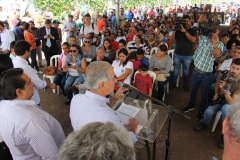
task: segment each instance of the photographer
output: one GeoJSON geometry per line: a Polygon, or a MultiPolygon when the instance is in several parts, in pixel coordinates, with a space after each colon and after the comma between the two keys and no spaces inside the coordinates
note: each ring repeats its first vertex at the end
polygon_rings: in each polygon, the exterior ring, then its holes
{"type": "MultiPolygon", "coordinates": [[[[213,29],[211,27],[210,34],[206,35],[200,35],[200,39],[198,45],[198,46],[193,56],[194,64],[194,68],[192,78],[192,85],[190,99],[189,105],[182,111],[187,112],[194,110],[195,105],[197,96],[197,94],[200,84],[201,86],[201,92],[202,90],[201,100],[198,113],[197,120],[201,120],[203,118],[202,116],[205,109],[206,104],[208,95],[208,90],[211,83],[212,75],[214,60],[218,58],[220,54],[223,49],[223,43],[219,40],[219,36],[218,36],[220,32],[219,25],[213,25],[213,29]]],[[[198,21],[199,23],[204,21],[205,14],[201,14],[201,15],[198,21]]],[[[206,5],[204,9],[204,12],[206,12],[212,8],[208,5],[206,5]]]]}
{"type": "MultiPolygon", "coordinates": [[[[235,58],[237,59],[234,59],[230,67],[230,71],[227,71],[226,75],[219,73],[219,75],[217,81],[215,85],[215,94],[213,98],[215,100],[219,99],[216,101],[207,108],[204,114],[204,119],[201,120],[201,124],[194,128],[195,131],[199,131],[207,128],[213,115],[215,115],[218,111],[222,110],[222,121],[224,121],[224,120],[228,114],[231,108],[231,105],[235,102],[238,97],[240,93],[240,58],[235,58]]],[[[223,144],[219,143],[219,148],[223,148],[223,144]]],[[[223,142],[223,140],[220,141],[223,142]]]]}
{"type": "Polygon", "coordinates": [[[171,86],[171,89],[176,87],[176,83],[178,78],[179,72],[181,65],[183,65],[183,86],[185,91],[188,92],[189,92],[188,82],[188,78],[189,68],[192,60],[192,56],[193,44],[195,42],[197,35],[197,30],[192,28],[191,27],[190,17],[188,15],[182,16],[185,23],[184,25],[180,24],[181,28],[181,30],[174,30],[172,34],[170,42],[170,47],[168,48],[172,48],[173,44],[176,43],[176,46],[174,56],[174,63],[173,82],[173,86],[171,86]]]}
{"type": "Polygon", "coordinates": [[[82,26],[80,30],[80,38],[83,38],[83,42],[85,38],[91,38],[91,45],[95,45],[96,47],[97,38],[99,34],[98,29],[96,25],[97,24],[91,23],[91,18],[90,14],[86,14],[84,17],[86,23],[83,25],[82,26]]]}

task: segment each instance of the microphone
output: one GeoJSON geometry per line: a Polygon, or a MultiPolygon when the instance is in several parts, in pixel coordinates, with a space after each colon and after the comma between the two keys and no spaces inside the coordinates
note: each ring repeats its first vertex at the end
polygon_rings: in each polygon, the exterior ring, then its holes
{"type": "Polygon", "coordinates": [[[115,84],[119,87],[132,88],[132,86],[128,84],[120,82],[118,82],[115,84]]]}
{"type": "Polygon", "coordinates": [[[230,84],[225,84],[223,87],[224,90],[228,91],[230,88],[230,84]]]}

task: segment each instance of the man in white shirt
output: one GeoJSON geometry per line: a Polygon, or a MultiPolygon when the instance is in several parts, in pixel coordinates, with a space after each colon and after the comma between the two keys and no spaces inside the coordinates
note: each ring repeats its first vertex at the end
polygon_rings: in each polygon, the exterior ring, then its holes
{"type": "Polygon", "coordinates": [[[34,100],[37,105],[40,105],[40,98],[38,93],[38,89],[48,88],[55,89],[56,85],[57,84],[53,83],[47,84],[46,81],[41,80],[36,73],[36,71],[29,65],[28,64],[27,59],[29,59],[30,55],[30,47],[31,45],[26,41],[22,40],[17,42],[14,48],[15,54],[17,55],[15,59],[13,61],[14,68],[22,68],[27,75],[31,78],[31,80],[34,84],[34,93],[31,99],[32,100],[34,100]]]}
{"type": "Polygon", "coordinates": [[[82,37],[84,42],[84,39],[90,37],[91,39],[91,45],[93,45],[97,46],[96,43],[99,32],[98,31],[97,25],[95,23],[91,23],[91,18],[90,14],[87,14],[84,16],[85,24],[82,25],[80,29],[80,31],[79,35],[81,39],[82,37]]]}
{"type": "Polygon", "coordinates": [[[45,20],[48,19],[52,20],[54,17],[52,12],[51,12],[49,7],[46,7],[46,9],[43,13],[43,16],[45,20]]]}
{"type": "MultiPolygon", "coordinates": [[[[114,92],[114,88],[116,81],[117,83],[116,77],[114,73],[113,68],[109,63],[101,61],[97,61],[90,63],[86,70],[85,84],[88,91],[84,94],[79,94],[74,96],[71,102],[70,112],[70,116],[73,129],[76,130],[89,123],[96,122],[103,122],[101,123],[111,122],[118,127],[125,128],[123,124],[115,111],[111,109],[108,105],[109,105],[125,95],[121,94],[128,89],[124,88],[120,88],[116,93],[114,97],[107,99],[106,96],[110,95],[114,92]]],[[[133,133],[136,131],[137,123],[131,121],[131,124],[128,125],[130,128],[128,132],[134,144],[137,140],[137,136],[133,133]]]]}
{"type": "Polygon", "coordinates": [[[61,126],[58,121],[46,112],[41,109],[33,100],[30,100],[33,94],[33,88],[34,84],[31,79],[28,75],[24,73],[23,69],[19,68],[15,68],[5,71],[1,76],[1,80],[0,84],[1,88],[1,98],[3,99],[0,103],[0,133],[2,136],[4,141],[10,149],[13,159],[20,160],[32,159],[39,160],[57,160],[59,150],[65,139],[65,136],[61,126]]]}
{"type": "Polygon", "coordinates": [[[1,38],[0,53],[5,54],[10,52],[10,43],[15,40],[15,37],[13,32],[8,29],[7,30],[4,26],[4,23],[0,21],[0,34],[1,32],[0,36],[1,38]]]}

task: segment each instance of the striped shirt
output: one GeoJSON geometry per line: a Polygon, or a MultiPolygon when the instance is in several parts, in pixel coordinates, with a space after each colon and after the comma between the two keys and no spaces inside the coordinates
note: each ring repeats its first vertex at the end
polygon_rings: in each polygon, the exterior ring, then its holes
{"type": "Polygon", "coordinates": [[[127,47],[132,51],[137,51],[138,48],[142,48],[145,52],[145,54],[149,54],[150,52],[149,48],[146,46],[148,45],[140,44],[141,45],[137,48],[135,41],[132,41],[128,42],[128,43],[127,47]]]}
{"type": "Polygon", "coordinates": [[[18,160],[53,160],[57,160],[58,153],[60,148],[64,141],[65,137],[64,133],[61,126],[57,120],[37,106],[33,100],[4,100],[0,102],[0,132],[2,136],[4,141],[10,149],[13,159],[18,160]]]}
{"type": "MultiPolygon", "coordinates": [[[[198,69],[203,72],[212,72],[213,70],[213,66],[215,58],[214,59],[213,52],[213,45],[209,38],[205,36],[200,36],[200,40],[197,48],[192,58],[193,58],[194,62],[194,66],[198,69]]],[[[217,45],[217,46],[222,52],[224,46],[222,42],[220,40],[217,45]]]]}
{"type": "MultiPolygon", "coordinates": [[[[72,126],[74,130],[76,130],[87,124],[94,122],[103,122],[101,123],[111,122],[117,126],[118,127],[125,128],[119,117],[118,117],[116,112],[109,107],[106,103],[108,102],[108,99],[104,97],[89,91],[85,91],[87,92],[84,94],[78,94],[74,96],[71,102],[70,111],[70,117],[72,126]]],[[[129,132],[130,137],[132,138],[134,144],[137,140],[136,136],[133,132],[129,132]]]]}

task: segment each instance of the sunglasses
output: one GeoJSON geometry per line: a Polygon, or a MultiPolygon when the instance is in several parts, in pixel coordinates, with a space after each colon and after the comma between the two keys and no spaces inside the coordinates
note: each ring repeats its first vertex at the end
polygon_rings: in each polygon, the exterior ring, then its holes
{"type": "Polygon", "coordinates": [[[90,41],[83,41],[86,43],[90,43],[90,41]]]}
{"type": "Polygon", "coordinates": [[[69,51],[75,53],[77,50],[71,50],[69,51]]]}

